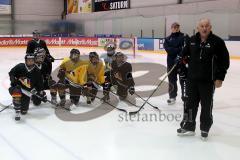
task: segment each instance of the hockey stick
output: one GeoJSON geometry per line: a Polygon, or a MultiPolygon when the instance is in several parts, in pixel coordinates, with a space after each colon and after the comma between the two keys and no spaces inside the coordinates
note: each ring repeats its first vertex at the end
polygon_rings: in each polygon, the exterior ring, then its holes
{"type": "MultiPolygon", "coordinates": [[[[122,100],[138,108],[141,106],[138,106],[127,99],[124,99],[122,100]]],[[[95,82],[92,82],[95,87],[97,88],[101,88],[102,86],[99,84],[95,82]]],[[[108,91],[104,91],[110,93],[111,93],[116,96],[118,97],[120,95],[118,95],[112,91],[110,90],[108,91]]],[[[148,104],[150,105],[154,108],[159,110],[157,107],[153,106],[149,103],[148,104]]],[[[145,101],[143,98],[144,102],[145,102],[145,101]]],[[[103,91],[103,90],[102,89],[102,91],[103,91]]]]}
{"type": "MultiPolygon", "coordinates": [[[[125,109],[122,109],[117,107],[106,101],[102,101],[107,104],[115,109],[116,109],[123,112],[128,113],[125,109]]],[[[90,97],[94,97],[100,100],[101,100],[103,99],[99,97],[90,93],[87,94],[90,94],[90,97]]],[[[70,96],[70,92],[65,91],[65,93],[69,94],[70,96]]],[[[79,95],[72,95],[75,96],[81,96],[79,95]]]]}
{"type": "MultiPolygon", "coordinates": [[[[152,105],[151,103],[147,102],[147,104],[148,104],[155,109],[160,111],[161,110],[157,107],[152,105]]],[[[139,95],[135,92],[134,94],[145,102],[146,100],[139,95]]]]}
{"type": "Polygon", "coordinates": [[[151,94],[141,107],[136,111],[132,112],[129,112],[130,117],[132,115],[134,115],[141,111],[145,105],[148,101],[153,95],[162,84],[165,80],[171,73],[176,67],[177,66],[177,62],[166,75],[163,79],[162,81],[161,79],[161,81],[156,88],[151,94]]]}
{"type": "Polygon", "coordinates": [[[1,106],[4,107],[1,111],[0,109],[0,113],[7,109],[11,106],[12,106],[12,102],[11,104],[6,106],[1,106]]]}
{"type": "MultiPolygon", "coordinates": [[[[41,101],[42,99],[42,97],[36,94],[34,94],[28,91],[21,88],[22,93],[29,97],[31,97],[33,95],[40,99],[41,101]]],[[[56,107],[52,107],[51,105],[52,108],[57,109],[60,107],[57,107],[58,105],[54,103],[47,99],[46,100],[46,101],[56,107]]],[[[59,106],[66,110],[70,111],[70,109],[63,106],[59,106]]]]}
{"type": "MultiPolygon", "coordinates": [[[[126,99],[122,100],[125,101],[138,108],[141,106],[138,106],[130,101],[126,99]]],[[[93,82],[93,84],[96,88],[100,88],[103,87],[99,84],[95,82],[93,82]]],[[[118,97],[120,95],[118,95],[112,91],[110,90],[108,91],[104,91],[110,93],[111,93],[116,96],[118,97]]]]}
{"type": "MultiPolygon", "coordinates": [[[[76,84],[75,83],[70,81],[69,79],[65,77],[65,78],[69,83],[69,85],[73,85],[72,86],[77,88],[84,89],[84,87],[80,85],[76,84]]],[[[128,113],[125,109],[122,109],[117,107],[106,101],[103,102],[107,104],[112,107],[113,107],[113,108],[123,112],[128,113]]],[[[103,99],[99,97],[92,94],[88,92],[88,95],[89,93],[91,97],[95,97],[100,100],[101,100],[103,99]]],[[[71,93],[67,92],[65,92],[69,94],[71,93]]],[[[74,95],[77,96],[81,96],[79,95],[74,95]]]]}
{"type": "MultiPolygon", "coordinates": [[[[116,80],[118,84],[125,88],[127,88],[129,87],[123,84],[117,80],[116,80]]],[[[146,103],[148,104],[152,107],[157,110],[159,110],[159,108],[155,106],[148,102],[146,103]]],[[[147,100],[144,99],[139,95],[135,92],[134,94],[145,102],[147,100]]],[[[128,103],[133,104],[129,101],[126,102],[130,102],[128,103]]],[[[136,106],[136,105],[135,104],[135,106],[136,106]]],[[[139,106],[138,107],[139,109],[139,106]]]]}
{"type": "Polygon", "coordinates": [[[54,58],[54,60],[64,60],[64,58],[54,58]]]}

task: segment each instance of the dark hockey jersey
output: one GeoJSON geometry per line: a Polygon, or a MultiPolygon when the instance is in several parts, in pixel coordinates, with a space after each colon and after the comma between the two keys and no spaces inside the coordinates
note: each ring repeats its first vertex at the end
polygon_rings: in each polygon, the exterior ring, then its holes
{"type": "Polygon", "coordinates": [[[24,89],[30,91],[34,88],[38,91],[42,91],[43,89],[43,81],[40,70],[38,70],[35,66],[33,69],[29,70],[28,69],[24,63],[20,63],[10,70],[9,74],[11,83],[12,88],[13,87],[17,85],[19,85],[24,89]]]}
{"type": "Polygon", "coordinates": [[[133,86],[135,85],[134,80],[132,76],[132,65],[130,63],[126,62],[125,62],[120,65],[117,64],[116,61],[113,61],[112,64],[112,74],[118,74],[121,78],[123,80],[120,80],[115,78],[115,80],[128,87],[133,86]]]}
{"type": "Polygon", "coordinates": [[[48,49],[45,41],[44,40],[40,40],[40,39],[37,41],[33,39],[34,40],[30,40],[27,45],[27,49],[26,53],[34,53],[34,50],[37,48],[44,48],[44,50],[45,50],[47,55],[50,55],[50,53],[48,49]]]}
{"type": "Polygon", "coordinates": [[[42,63],[41,65],[37,65],[36,63],[36,68],[40,70],[41,75],[43,79],[44,89],[45,91],[45,89],[49,89],[49,78],[51,78],[51,71],[49,67],[46,63],[42,63]]]}
{"type": "Polygon", "coordinates": [[[54,58],[51,56],[46,44],[47,43],[43,40],[40,40],[40,39],[37,41],[33,39],[34,40],[30,40],[27,45],[27,49],[26,53],[34,53],[34,50],[37,48],[43,48],[46,52],[46,57],[44,61],[47,65],[49,65],[51,69],[52,69],[52,68],[51,64],[48,64],[54,61],[54,58]]]}
{"type": "Polygon", "coordinates": [[[51,71],[49,67],[46,63],[41,63],[43,64],[39,65],[36,64],[37,69],[39,69],[43,77],[47,77],[46,76],[48,77],[50,74],[51,76],[51,71]]]}

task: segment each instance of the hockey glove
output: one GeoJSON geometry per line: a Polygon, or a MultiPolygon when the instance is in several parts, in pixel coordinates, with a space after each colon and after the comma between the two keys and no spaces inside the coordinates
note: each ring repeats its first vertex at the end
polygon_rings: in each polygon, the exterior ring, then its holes
{"type": "Polygon", "coordinates": [[[66,71],[65,69],[60,68],[57,76],[59,79],[60,80],[64,80],[66,71]]]}
{"type": "Polygon", "coordinates": [[[38,91],[37,93],[37,90],[34,88],[30,91],[32,95],[37,95],[38,91]]]}
{"type": "Polygon", "coordinates": [[[132,85],[129,89],[129,93],[132,95],[135,93],[135,89],[132,85]]]}
{"type": "Polygon", "coordinates": [[[175,60],[175,64],[177,64],[177,65],[181,63],[182,59],[182,57],[178,55],[175,59],[174,62],[175,60]]]}
{"type": "Polygon", "coordinates": [[[42,91],[41,91],[36,94],[40,97],[41,101],[43,101],[45,104],[47,101],[47,97],[46,92],[42,91]]]}

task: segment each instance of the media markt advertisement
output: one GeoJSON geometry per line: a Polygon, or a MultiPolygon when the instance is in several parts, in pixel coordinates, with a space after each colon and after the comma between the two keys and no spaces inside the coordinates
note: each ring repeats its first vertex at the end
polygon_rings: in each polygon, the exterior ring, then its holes
{"type": "Polygon", "coordinates": [[[0,0],[0,15],[4,15],[11,14],[11,0],[0,0]]]}
{"type": "MultiPolygon", "coordinates": [[[[80,38],[71,38],[53,37],[42,37],[41,39],[45,40],[47,46],[55,47],[57,46],[61,47],[62,46],[70,46],[87,47],[98,47],[98,38],[84,38],[86,37],[80,38]]],[[[32,39],[31,37],[0,37],[0,47],[26,47],[28,41],[32,39]]]]}

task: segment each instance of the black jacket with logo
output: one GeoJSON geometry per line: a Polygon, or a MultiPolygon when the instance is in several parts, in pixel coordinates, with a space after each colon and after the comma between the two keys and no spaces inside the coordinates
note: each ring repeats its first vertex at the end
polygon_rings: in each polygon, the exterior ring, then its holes
{"type": "Polygon", "coordinates": [[[219,37],[215,35],[211,32],[206,42],[201,42],[200,34],[198,33],[190,38],[189,41],[187,41],[182,53],[183,55],[181,56],[185,56],[189,57],[188,78],[194,80],[207,81],[224,80],[226,74],[229,67],[229,54],[224,41],[219,37]]]}

